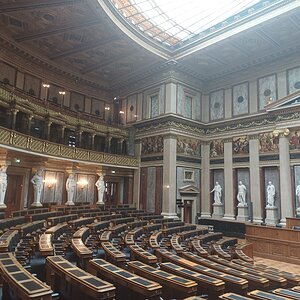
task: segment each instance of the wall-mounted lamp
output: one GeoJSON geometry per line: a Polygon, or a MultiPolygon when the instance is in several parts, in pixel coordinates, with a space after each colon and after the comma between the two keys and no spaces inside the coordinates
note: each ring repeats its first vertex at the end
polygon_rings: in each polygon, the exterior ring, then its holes
{"type": "Polygon", "coordinates": [[[118,112],[121,114],[125,114],[125,112],[121,110],[118,112]]]}
{"type": "Polygon", "coordinates": [[[43,181],[48,188],[51,189],[54,187],[57,182],[57,180],[53,178],[51,179],[47,179],[43,180],[43,181]]]}
{"type": "Polygon", "coordinates": [[[77,183],[81,189],[83,189],[87,187],[88,183],[88,181],[86,180],[81,180],[77,182],[77,183]]]}
{"type": "Polygon", "coordinates": [[[49,88],[50,86],[50,84],[43,83],[42,86],[45,88],[49,88]]]}
{"type": "Polygon", "coordinates": [[[110,110],[110,107],[109,106],[105,106],[105,110],[108,111],[110,110]]]}

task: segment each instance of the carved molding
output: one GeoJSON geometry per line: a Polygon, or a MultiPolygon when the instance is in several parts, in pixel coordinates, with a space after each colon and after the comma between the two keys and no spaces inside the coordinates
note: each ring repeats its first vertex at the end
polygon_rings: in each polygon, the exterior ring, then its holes
{"type": "Polygon", "coordinates": [[[75,148],[46,141],[42,140],[29,136],[7,129],[0,127],[0,145],[7,147],[13,147],[17,150],[18,149],[27,151],[43,155],[51,156],[55,158],[60,158],[71,159],[77,161],[82,161],[95,163],[105,165],[113,165],[134,168],[138,168],[138,161],[136,157],[132,157],[92,151],[83,149],[75,148]]]}

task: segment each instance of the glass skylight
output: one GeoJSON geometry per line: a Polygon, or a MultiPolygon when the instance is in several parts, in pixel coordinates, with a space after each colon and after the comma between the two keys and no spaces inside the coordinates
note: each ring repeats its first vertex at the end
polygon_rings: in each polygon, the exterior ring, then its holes
{"type": "Polygon", "coordinates": [[[256,10],[257,4],[274,2],[274,0],[265,1],[257,0],[111,0],[116,7],[125,19],[144,33],[160,42],[169,45],[174,45],[189,39],[215,26],[222,24],[222,22],[224,27],[227,23],[233,23],[233,18],[238,19],[240,13],[247,15],[256,10]]]}

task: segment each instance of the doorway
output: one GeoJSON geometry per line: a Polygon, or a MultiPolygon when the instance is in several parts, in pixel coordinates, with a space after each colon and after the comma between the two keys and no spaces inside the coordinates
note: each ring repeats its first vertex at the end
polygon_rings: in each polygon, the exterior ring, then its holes
{"type": "Polygon", "coordinates": [[[119,183],[117,182],[111,182],[109,181],[105,183],[105,203],[109,205],[115,205],[119,204],[119,183]]]}
{"type": "Polygon", "coordinates": [[[184,200],[184,206],[183,210],[184,216],[183,215],[184,219],[183,221],[186,223],[192,223],[192,205],[193,201],[191,200],[184,200]]]}
{"type": "Polygon", "coordinates": [[[12,211],[16,211],[21,209],[22,205],[22,196],[23,182],[24,178],[23,175],[8,174],[7,183],[7,188],[5,198],[5,204],[7,205],[7,209],[6,210],[8,215],[10,215],[12,211]]]}

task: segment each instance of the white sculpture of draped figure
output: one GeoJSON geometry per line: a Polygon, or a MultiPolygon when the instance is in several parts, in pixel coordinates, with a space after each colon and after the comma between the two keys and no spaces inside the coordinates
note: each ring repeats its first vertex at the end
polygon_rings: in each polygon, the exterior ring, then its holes
{"type": "Polygon", "coordinates": [[[0,168],[0,208],[6,208],[6,206],[4,202],[5,198],[5,196],[7,188],[7,175],[6,171],[7,169],[7,165],[6,167],[5,165],[0,168]]]}
{"type": "Polygon", "coordinates": [[[76,182],[75,175],[74,173],[70,173],[68,178],[66,182],[66,187],[68,198],[67,202],[64,204],[71,206],[71,205],[75,205],[74,201],[76,189],[76,182]]]}
{"type": "Polygon", "coordinates": [[[31,206],[34,207],[42,207],[41,199],[42,195],[43,187],[43,178],[42,173],[43,175],[43,171],[42,169],[38,169],[34,176],[32,177],[31,182],[33,184],[34,192],[34,201],[31,206]]]}
{"type": "Polygon", "coordinates": [[[100,205],[104,204],[104,200],[103,198],[105,189],[104,176],[101,174],[99,174],[99,177],[96,183],[95,184],[96,188],[97,186],[98,194],[98,202],[95,204],[100,204],[100,205]]]}

